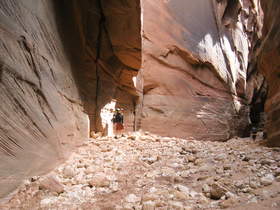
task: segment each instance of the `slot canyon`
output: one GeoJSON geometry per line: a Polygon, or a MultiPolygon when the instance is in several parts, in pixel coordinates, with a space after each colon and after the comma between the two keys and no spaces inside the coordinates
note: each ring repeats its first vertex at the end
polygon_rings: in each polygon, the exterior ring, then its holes
{"type": "Polygon", "coordinates": [[[137,209],[141,210],[247,209],[280,209],[280,2],[276,0],[22,0],[0,0],[0,209],[65,209],[122,210],[137,209]],[[112,119],[116,109],[120,109],[124,119],[124,130],[117,136],[112,119]]]}

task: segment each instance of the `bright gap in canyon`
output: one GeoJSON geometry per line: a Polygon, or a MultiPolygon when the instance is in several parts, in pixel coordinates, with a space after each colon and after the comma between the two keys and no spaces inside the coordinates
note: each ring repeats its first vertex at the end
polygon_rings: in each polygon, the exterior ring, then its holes
{"type": "Polygon", "coordinates": [[[174,210],[224,209],[241,210],[280,210],[280,16],[280,4],[277,0],[42,0],[0,0],[0,210],[33,210],[174,210]]]}

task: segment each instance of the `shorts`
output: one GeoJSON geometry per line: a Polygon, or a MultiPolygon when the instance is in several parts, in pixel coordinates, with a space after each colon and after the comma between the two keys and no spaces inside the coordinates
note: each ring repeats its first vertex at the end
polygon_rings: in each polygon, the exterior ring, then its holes
{"type": "Polygon", "coordinates": [[[121,123],[116,123],[116,130],[123,130],[124,128],[123,124],[121,123]]]}

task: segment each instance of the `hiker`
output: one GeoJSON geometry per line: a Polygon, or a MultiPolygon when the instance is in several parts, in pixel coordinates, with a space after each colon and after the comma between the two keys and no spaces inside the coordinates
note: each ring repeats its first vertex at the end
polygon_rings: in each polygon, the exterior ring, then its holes
{"type": "Polygon", "coordinates": [[[119,111],[121,110],[117,108],[112,120],[113,121],[116,132],[116,134],[121,134],[121,133],[124,128],[123,123],[123,114],[119,111]]]}

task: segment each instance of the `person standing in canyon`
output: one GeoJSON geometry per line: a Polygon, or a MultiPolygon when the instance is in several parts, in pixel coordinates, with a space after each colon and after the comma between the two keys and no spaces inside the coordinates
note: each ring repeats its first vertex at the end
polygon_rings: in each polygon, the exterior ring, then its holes
{"type": "Polygon", "coordinates": [[[122,111],[118,108],[117,108],[112,120],[114,124],[115,129],[115,133],[116,135],[120,135],[122,132],[124,128],[123,123],[123,114],[119,111],[122,111]]]}

